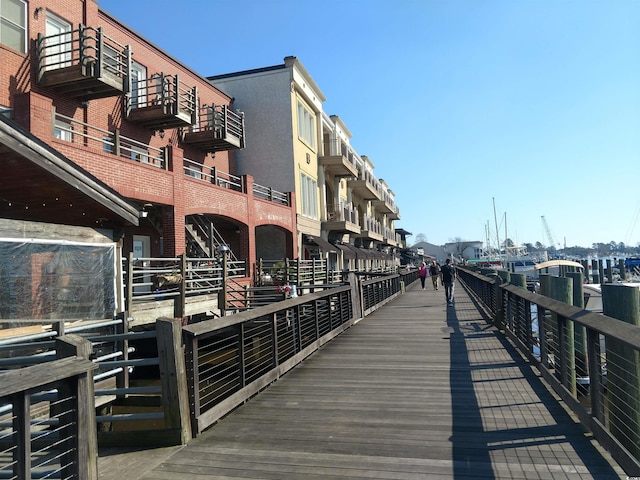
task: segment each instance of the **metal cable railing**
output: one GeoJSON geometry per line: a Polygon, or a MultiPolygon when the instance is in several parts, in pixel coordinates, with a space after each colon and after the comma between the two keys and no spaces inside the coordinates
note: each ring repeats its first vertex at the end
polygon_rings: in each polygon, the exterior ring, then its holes
{"type": "Polygon", "coordinates": [[[640,327],[599,313],[592,312],[504,283],[494,275],[489,277],[463,268],[458,268],[459,278],[501,330],[505,331],[521,350],[539,369],[544,377],[598,440],[627,472],[640,473],[640,327]]]}

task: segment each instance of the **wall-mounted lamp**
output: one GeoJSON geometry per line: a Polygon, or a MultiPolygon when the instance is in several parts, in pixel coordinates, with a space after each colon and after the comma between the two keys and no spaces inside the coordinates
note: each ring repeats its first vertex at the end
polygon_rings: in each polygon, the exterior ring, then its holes
{"type": "Polygon", "coordinates": [[[44,7],[40,6],[41,7],[37,7],[34,11],[34,18],[38,19],[40,12],[41,14],[44,10],[44,7]]]}
{"type": "Polygon", "coordinates": [[[158,133],[161,139],[163,139],[165,136],[165,131],[164,129],[160,129],[159,131],[158,129],[158,133]]]}
{"type": "Polygon", "coordinates": [[[146,203],[143,205],[143,209],[139,212],[140,214],[139,218],[147,218],[149,214],[150,209],[153,208],[153,204],[151,203],[146,203]]]}

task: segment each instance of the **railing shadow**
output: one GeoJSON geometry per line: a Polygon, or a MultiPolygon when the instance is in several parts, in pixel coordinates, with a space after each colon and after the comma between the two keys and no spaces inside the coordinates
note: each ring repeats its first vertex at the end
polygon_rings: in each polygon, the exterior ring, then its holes
{"type": "MultiPolygon", "coordinates": [[[[472,295],[460,295],[460,284],[455,307],[448,307],[446,320],[450,336],[450,379],[452,418],[452,453],[454,478],[481,478],[492,479],[504,476],[507,465],[513,465],[519,454],[518,449],[535,446],[540,446],[539,455],[544,456],[545,452],[558,451],[563,452],[549,457],[551,470],[563,469],[572,461],[561,445],[569,445],[569,450],[577,454],[579,462],[571,468],[577,473],[582,469],[583,474],[589,474],[594,478],[619,478],[618,474],[597,449],[586,429],[563,408],[559,400],[542,382],[539,376],[511,343],[493,325],[481,306],[472,295]],[[483,337],[497,340],[513,361],[492,363],[477,363],[472,357],[472,351],[477,351],[487,346],[471,346],[471,342],[482,341],[483,337]],[[540,412],[540,418],[533,415],[520,424],[506,415],[500,418],[488,415],[483,415],[483,411],[495,412],[499,409],[515,409],[528,408],[540,412]],[[483,315],[481,321],[476,318],[467,322],[458,313],[471,306],[483,315]],[[522,379],[530,392],[513,392],[513,386],[504,383],[522,379]],[[567,455],[558,462],[558,455],[567,455]],[[483,392],[487,392],[489,396],[483,398],[483,392]],[[483,375],[474,375],[482,370],[483,375]]],[[[523,457],[518,472],[510,472],[516,475],[536,475],[534,464],[528,465],[523,457]]]]}

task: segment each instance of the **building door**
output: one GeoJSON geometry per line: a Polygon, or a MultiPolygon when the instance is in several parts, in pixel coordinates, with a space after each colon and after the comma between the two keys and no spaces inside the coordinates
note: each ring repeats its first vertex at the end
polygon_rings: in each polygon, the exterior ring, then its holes
{"type": "Polygon", "coordinates": [[[133,257],[135,269],[134,272],[134,295],[138,294],[151,293],[151,283],[150,258],[151,254],[150,250],[151,246],[151,240],[149,236],[139,235],[134,235],[133,240],[133,257]],[[135,283],[142,283],[136,287],[135,283]]]}
{"type": "Polygon", "coordinates": [[[52,14],[47,11],[46,26],[46,48],[45,53],[46,57],[46,70],[66,67],[71,65],[72,40],[71,31],[71,24],[52,14]]]}
{"type": "Polygon", "coordinates": [[[131,108],[147,107],[147,71],[146,67],[136,62],[132,62],[131,73],[131,83],[130,102],[131,108]]]}

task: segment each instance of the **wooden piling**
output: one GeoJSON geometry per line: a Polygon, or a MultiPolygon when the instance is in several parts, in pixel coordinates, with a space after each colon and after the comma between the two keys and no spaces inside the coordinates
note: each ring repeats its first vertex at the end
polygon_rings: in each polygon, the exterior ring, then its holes
{"type": "Polygon", "coordinates": [[[598,269],[600,281],[600,283],[605,283],[604,266],[603,260],[599,259],[601,260],[598,260],[598,269]]]}
{"type": "Polygon", "coordinates": [[[606,266],[607,278],[609,283],[613,283],[613,274],[612,261],[611,259],[607,259],[606,262],[606,266]]]}
{"type": "Polygon", "coordinates": [[[621,281],[625,281],[627,278],[624,259],[618,259],[618,268],[620,276],[621,281]]]}
{"type": "MultiPolygon", "coordinates": [[[[571,392],[574,397],[577,394],[576,379],[575,346],[574,335],[574,323],[567,319],[554,314],[554,339],[556,341],[559,357],[560,379],[563,385],[571,392]]],[[[573,301],[573,279],[566,277],[551,277],[551,298],[571,305],[573,301]]]]}
{"type": "MultiPolygon", "coordinates": [[[[586,328],[578,324],[574,329],[575,354],[576,370],[577,377],[586,377],[588,373],[588,366],[586,328]]],[[[567,277],[571,279],[573,284],[572,287],[573,292],[572,305],[584,310],[584,299],[583,276],[582,272],[568,272],[567,277]]],[[[586,394],[585,391],[580,393],[586,394]]]]}
{"type": "Polygon", "coordinates": [[[509,283],[510,281],[510,277],[511,273],[509,271],[505,270],[497,270],[496,272],[499,277],[501,278],[503,283],[509,283]]]}
{"type": "MultiPolygon", "coordinates": [[[[606,342],[607,374],[607,396],[609,408],[610,431],[636,458],[640,458],[640,403],[640,353],[619,341],[607,337],[606,342]]],[[[637,287],[618,284],[602,285],[602,292],[603,314],[640,327],[640,291],[637,287]]]]}
{"type": "Polygon", "coordinates": [[[547,274],[540,274],[539,276],[540,290],[540,294],[546,296],[551,297],[550,290],[551,275],[547,274]]]}
{"type": "Polygon", "coordinates": [[[512,273],[510,275],[510,283],[513,285],[523,288],[527,288],[526,278],[526,274],[512,273]]]}

